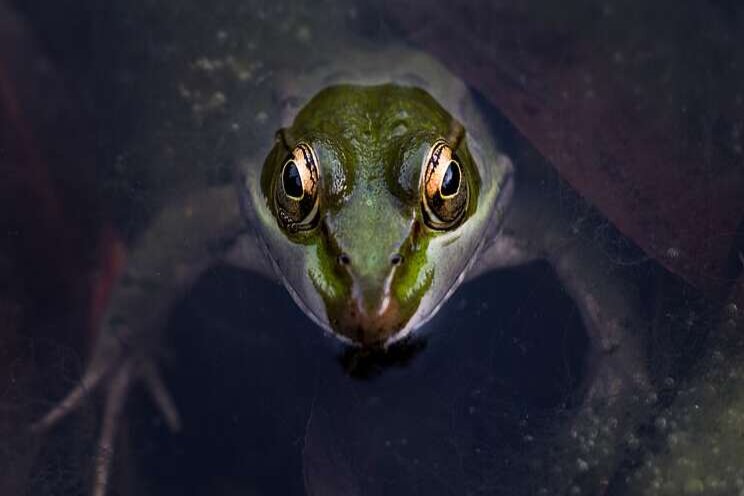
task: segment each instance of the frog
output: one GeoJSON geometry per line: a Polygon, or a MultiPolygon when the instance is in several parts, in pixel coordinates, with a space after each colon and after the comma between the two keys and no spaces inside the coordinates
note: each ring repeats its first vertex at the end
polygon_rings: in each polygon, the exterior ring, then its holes
{"type": "Polygon", "coordinates": [[[545,259],[577,307],[590,342],[582,401],[618,404],[651,388],[644,359],[645,340],[639,288],[618,274],[602,246],[578,234],[574,218],[544,191],[529,164],[515,162],[506,154],[470,87],[429,54],[406,45],[339,50],[331,61],[309,70],[291,70],[277,78],[277,122],[268,123],[237,158],[234,185],[200,188],[166,203],[129,251],[126,267],[114,287],[91,358],[78,384],[33,427],[38,432],[48,431],[95,392],[101,392],[104,400],[92,495],[105,496],[109,488],[118,427],[131,386],[141,380],[172,431],[181,428],[179,414],[157,364],[162,330],[174,305],[207,269],[217,263],[227,263],[283,285],[296,304],[317,328],[344,346],[364,350],[384,350],[400,342],[427,334],[427,325],[461,285],[496,270],[545,259]]]}

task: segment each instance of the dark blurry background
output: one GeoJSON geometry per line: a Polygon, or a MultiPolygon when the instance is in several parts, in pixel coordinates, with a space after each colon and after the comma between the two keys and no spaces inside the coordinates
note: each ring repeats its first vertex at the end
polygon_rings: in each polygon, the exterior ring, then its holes
{"type": "MultiPolygon", "coordinates": [[[[32,439],[23,428],[65,392],[79,374],[92,339],[91,324],[115,272],[117,249],[139,233],[173,183],[184,181],[183,162],[193,156],[211,163],[204,173],[209,182],[222,182],[237,140],[223,132],[228,113],[206,111],[197,126],[190,121],[197,100],[186,113],[177,94],[182,86],[222,91],[231,103],[241,90],[194,66],[233,51],[261,60],[267,46],[292,37],[292,50],[312,50],[313,42],[286,33],[305,24],[313,34],[322,30],[324,17],[333,18],[370,37],[403,37],[435,54],[476,89],[518,154],[541,154],[628,238],[618,250],[647,283],[649,307],[660,329],[657,348],[694,350],[703,338],[695,333],[739,274],[744,206],[744,9],[736,2],[497,2],[290,2],[118,2],[24,0],[0,5],[0,308],[0,494],[84,494],[89,486],[89,464],[96,433],[95,402],[46,440],[32,439]],[[150,167],[156,154],[171,157],[163,170],[150,167]],[[194,138],[206,142],[201,156],[188,148],[194,138]],[[183,144],[172,151],[158,148],[161,139],[183,144]],[[535,148],[524,152],[520,139],[535,148]]],[[[346,494],[388,494],[402,487],[414,494],[534,494],[566,460],[555,440],[557,427],[570,412],[570,394],[581,375],[585,341],[574,309],[544,265],[492,276],[461,290],[432,324],[432,336],[390,356],[368,359],[345,356],[314,329],[281,288],[228,269],[210,271],[175,312],[167,335],[172,355],[165,368],[186,425],[182,435],[170,436],[147,401],[135,396],[124,439],[121,487],[136,494],[327,494],[342,487],[346,494]]],[[[613,485],[620,494],[623,476],[613,485]]]]}

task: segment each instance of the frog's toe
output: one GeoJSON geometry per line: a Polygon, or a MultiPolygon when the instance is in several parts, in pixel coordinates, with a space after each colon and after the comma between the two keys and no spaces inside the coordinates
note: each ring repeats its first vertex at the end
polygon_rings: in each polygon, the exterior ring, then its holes
{"type": "Polygon", "coordinates": [[[123,362],[121,366],[113,373],[105,393],[105,404],[95,464],[92,496],[106,496],[110,480],[111,468],[115,450],[116,436],[128,394],[133,383],[138,380],[142,380],[172,432],[180,429],[180,417],[171,396],[166,387],[155,360],[149,357],[145,358],[137,358],[131,357],[123,362]]]}
{"type": "Polygon", "coordinates": [[[116,435],[128,394],[134,381],[142,379],[165,419],[168,426],[172,431],[180,430],[180,417],[170,394],[165,385],[156,363],[153,359],[149,358],[131,358],[125,361],[113,374],[105,394],[105,404],[96,458],[92,496],[106,496],[110,478],[112,462],[115,452],[116,435]]]}
{"type": "Polygon", "coordinates": [[[172,432],[176,432],[180,430],[181,424],[180,416],[170,393],[167,388],[157,365],[153,360],[148,360],[142,368],[142,376],[149,392],[164,418],[168,427],[172,432]]]}
{"type": "Polygon", "coordinates": [[[181,423],[180,417],[172,398],[164,382],[157,365],[152,358],[139,359],[129,358],[114,373],[106,393],[106,402],[103,414],[103,422],[96,457],[92,496],[105,496],[111,475],[111,465],[115,451],[116,444],[116,434],[129,390],[134,380],[142,379],[171,431],[176,431],[180,429],[181,423]]]}
{"type": "Polygon", "coordinates": [[[83,401],[87,399],[115,367],[115,362],[108,366],[89,366],[78,384],[56,405],[39,420],[31,425],[32,432],[39,433],[45,432],[57,424],[65,417],[77,409],[83,401]]]}
{"type": "Polygon", "coordinates": [[[148,356],[129,356],[106,361],[94,361],[88,368],[76,387],[41,419],[32,425],[33,432],[41,433],[53,427],[69,414],[76,410],[89,396],[99,388],[103,389],[104,407],[101,428],[94,465],[94,470],[92,496],[105,496],[109,485],[112,463],[115,452],[116,435],[127,398],[133,383],[138,380],[142,380],[164,418],[171,431],[178,431],[181,425],[180,416],[154,359],[148,356]]]}
{"type": "Polygon", "coordinates": [[[125,402],[132,380],[132,364],[127,362],[115,373],[106,394],[105,407],[95,461],[94,478],[92,496],[105,496],[109,485],[111,467],[115,451],[115,439],[125,402]]]}

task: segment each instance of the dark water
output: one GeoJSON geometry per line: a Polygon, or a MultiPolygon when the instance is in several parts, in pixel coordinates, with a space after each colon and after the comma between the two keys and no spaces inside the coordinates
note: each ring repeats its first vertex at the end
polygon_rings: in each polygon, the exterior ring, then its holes
{"type": "MultiPolygon", "coordinates": [[[[595,209],[591,211],[598,235],[610,239],[618,265],[640,282],[652,327],[648,357],[657,392],[652,398],[637,398],[637,412],[622,412],[636,421],[615,445],[607,445],[602,433],[617,420],[617,412],[587,411],[582,404],[588,342],[576,308],[547,264],[540,263],[491,274],[464,285],[426,327],[424,334],[385,353],[365,355],[345,349],[318,330],[295,305],[282,287],[236,269],[220,267],[209,270],[175,307],[168,323],[162,357],[165,375],[183,419],[183,431],[171,434],[141,387],[132,395],[122,428],[113,494],[197,494],[428,495],[643,494],[737,494],[744,486],[744,473],[738,465],[744,450],[736,435],[741,433],[741,339],[716,332],[720,324],[732,334],[739,325],[739,312],[724,283],[716,294],[666,270],[674,264],[655,260],[617,232],[595,209]],[[580,479],[585,464],[610,452],[619,453],[620,463],[600,484],[580,479]]],[[[273,69],[324,43],[323,28],[342,25],[369,39],[411,36],[405,23],[395,23],[397,7],[362,3],[224,2],[208,5],[197,2],[45,2],[40,0],[14,3],[28,21],[43,53],[48,54],[91,123],[95,158],[93,194],[100,206],[91,217],[103,225],[109,218],[128,241],[142,231],[167,196],[183,185],[225,183],[242,143],[230,126],[238,120],[252,130],[261,128],[260,112],[270,113],[273,69]],[[206,61],[224,60],[227,52],[243,57],[251,74],[249,91],[218,71],[204,69],[206,61]],[[229,102],[226,109],[210,111],[210,99],[219,93],[229,102]],[[192,92],[187,102],[180,87],[192,92]]],[[[26,441],[15,415],[1,427],[14,435],[0,441],[0,467],[12,467],[14,493],[35,495],[88,494],[101,404],[93,400],[43,440],[26,441]]],[[[0,404],[38,414],[72,385],[83,366],[84,346],[54,333],[85,321],[84,301],[55,305],[54,289],[49,297],[28,297],[29,325],[36,330],[6,362],[18,365],[0,404]]],[[[478,99],[510,156],[531,159],[538,153],[496,107],[479,81],[468,81],[479,89],[478,99]]],[[[676,122],[682,128],[712,113],[715,97],[735,85],[726,77],[705,72],[709,94],[697,95],[697,106],[676,122]]],[[[705,142],[715,155],[719,143],[735,166],[743,164],[735,149],[744,131],[733,120],[707,128],[723,130],[705,142]]],[[[565,23],[599,14],[581,2],[561,15],[539,3],[535,16],[557,16],[565,23]]],[[[744,14],[733,2],[708,2],[702,11],[724,13],[735,27],[744,14]]],[[[712,37],[735,60],[731,29],[712,37]]],[[[727,284],[739,273],[734,243],[727,255],[727,284]]],[[[563,205],[584,214],[590,208],[572,191],[563,205]]],[[[627,26],[663,24],[659,19],[637,19],[627,26]]],[[[679,89],[652,91],[652,100],[661,100],[679,89]]],[[[452,40],[468,29],[453,19],[452,40]]],[[[536,47],[510,46],[509,50],[552,50],[547,44],[536,47]]],[[[478,46],[466,46],[464,60],[478,52],[478,46]]],[[[520,25],[517,16],[502,25],[520,25]]]]}
{"type": "Polygon", "coordinates": [[[335,343],[322,336],[280,289],[227,270],[212,271],[189,296],[171,323],[169,337],[175,351],[169,375],[187,427],[182,435],[172,437],[160,426],[147,425],[153,414],[146,408],[133,437],[149,441],[133,448],[144,476],[156,487],[155,494],[207,493],[223,481],[237,494],[249,489],[258,494],[302,494],[304,477],[325,477],[330,491],[350,483],[362,494],[490,494],[497,488],[518,487],[529,469],[527,455],[548,438],[553,424],[582,373],[581,359],[587,344],[575,309],[544,265],[539,265],[476,281],[458,295],[431,324],[431,336],[407,345],[412,351],[400,351],[400,364],[368,359],[364,376],[351,377],[335,343]],[[323,466],[329,453],[338,467],[323,466]]]}

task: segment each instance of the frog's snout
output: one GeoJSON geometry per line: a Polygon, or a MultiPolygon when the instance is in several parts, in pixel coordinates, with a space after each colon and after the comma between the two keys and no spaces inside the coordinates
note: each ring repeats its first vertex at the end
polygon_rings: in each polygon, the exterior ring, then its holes
{"type": "Polygon", "coordinates": [[[348,306],[337,319],[334,325],[336,332],[363,346],[374,346],[383,344],[402,329],[406,323],[401,317],[398,303],[393,297],[387,296],[379,309],[371,311],[365,307],[364,303],[355,299],[350,300],[348,306]]]}
{"type": "Polygon", "coordinates": [[[402,262],[401,254],[395,253],[389,258],[390,269],[385,278],[381,279],[377,277],[366,277],[356,273],[354,265],[346,254],[342,254],[339,258],[339,263],[347,268],[352,276],[353,284],[350,298],[343,307],[339,315],[334,319],[333,326],[335,331],[356,343],[363,346],[374,346],[383,344],[405,327],[407,320],[400,310],[400,304],[390,291],[391,282],[396,269],[402,262]]]}

